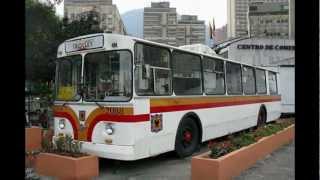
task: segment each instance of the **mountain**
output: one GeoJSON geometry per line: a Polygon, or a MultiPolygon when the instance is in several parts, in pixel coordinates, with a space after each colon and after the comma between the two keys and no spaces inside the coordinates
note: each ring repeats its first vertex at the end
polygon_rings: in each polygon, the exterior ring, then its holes
{"type": "MultiPolygon", "coordinates": [[[[144,9],[135,9],[121,14],[121,17],[126,28],[127,32],[130,36],[138,37],[139,38],[143,38],[143,15],[144,9]]],[[[206,24],[205,33],[205,44],[208,45],[210,44],[209,33],[209,28],[206,24]]]]}
{"type": "Polygon", "coordinates": [[[138,37],[139,38],[143,38],[143,15],[144,9],[135,9],[121,14],[121,17],[126,28],[127,32],[130,36],[138,37]]]}

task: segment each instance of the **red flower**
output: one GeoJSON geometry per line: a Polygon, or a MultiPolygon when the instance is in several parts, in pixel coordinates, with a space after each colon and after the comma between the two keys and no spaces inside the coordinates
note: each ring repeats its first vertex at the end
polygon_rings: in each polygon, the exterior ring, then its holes
{"type": "Polygon", "coordinates": [[[208,146],[209,149],[211,149],[217,144],[213,141],[209,141],[208,146]]]}

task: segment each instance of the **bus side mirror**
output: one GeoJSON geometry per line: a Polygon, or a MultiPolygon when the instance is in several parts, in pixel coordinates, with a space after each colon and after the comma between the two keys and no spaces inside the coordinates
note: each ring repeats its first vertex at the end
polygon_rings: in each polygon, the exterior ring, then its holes
{"type": "Polygon", "coordinates": [[[145,79],[149,79],[151,77],[150,72],[151,72],[150,69],[150,65],[148,64],[146,64],[142,66],[142,78],[145,79]]]}

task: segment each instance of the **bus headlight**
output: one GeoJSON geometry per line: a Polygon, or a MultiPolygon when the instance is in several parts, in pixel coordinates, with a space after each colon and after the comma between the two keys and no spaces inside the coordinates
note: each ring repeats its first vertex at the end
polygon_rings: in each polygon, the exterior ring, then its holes
{"type": "Polygon", "coordinates": [[[105,126],[105,130],[108,135],[112,135],[114,132],[114,130],[111,124],[110,123],[106,123],[105,126]]]}
{"type": "Polygon", "coordinates": [[[59,127],[60,129],[64,129],[65,127],[65,120],[64,119],[60,119],[59,122],[59,127]]]}

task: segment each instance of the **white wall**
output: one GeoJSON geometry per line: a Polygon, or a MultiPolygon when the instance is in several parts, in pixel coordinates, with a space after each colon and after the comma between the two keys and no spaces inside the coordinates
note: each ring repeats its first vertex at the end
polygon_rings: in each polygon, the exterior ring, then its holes
{"type": "Polygon", "coordinates": [[[236,47],[240,44],[252,44],[267,45],[271,45],[275,46],[278,45],[280,46],[287,45],[293,46],[294,44],[294,40],[282,39],[272,39],[254,38],[250,38],[252,39],[247,39],[234,43],[228,47],[228,58],[234,60],[254,65],[261,66],[267,66],[273,64],[278,64],[279,61],[290,58],[294,57],[294,50],[278,50],[272,49],[274,50],[258,49],[239,49],[236,47]]]}
{"type": "Polygon", "coordinates": [[[281,95],[282,113],[294,113],[295,111],[295,71],[294,67],[280,67],[280,86],[279,88],[281,95]]]}

